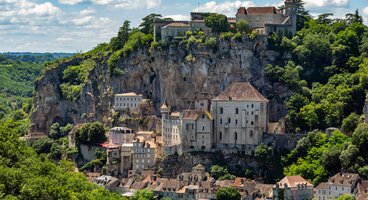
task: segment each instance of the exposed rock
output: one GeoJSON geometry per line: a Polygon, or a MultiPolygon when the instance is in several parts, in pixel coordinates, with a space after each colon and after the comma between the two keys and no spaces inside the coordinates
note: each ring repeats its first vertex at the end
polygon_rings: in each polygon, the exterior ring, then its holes
{"type": "Polygon", "coordinates": [[[81,97],[77,102],[71,102],[63,99],[61,94],[60,85],[62,81],[62,72],[68,65],[76,65],[82,61],[78,58],[60,64],[55,68],[47,70],[43,76],[35,83],[36,93],[34,102],[35,106],[31,119],[36,125],[36,130],[48,133],[50,127],[54,122],[67,123],[78,123],[97,120],[102,122],[106,125],[110,125],[112,120],[112,108],[113,94],[117,93],[133,91],[140,93],[152,100],[155,112],[158,115],[160,104],[166,99],[175,111],[188,108],[191,102],[201,93],[209,94],[214,97],[233,81],[249,81],[263,94],[270,99],[271,120],[276,121],[285,114],[281,105],[290,92],[278,84],[275,89],[268,84],[264,74],[265,65],[274,62],[280,55],[276,52],[265,49],[264,42],[255,42],[249,41],[244,43],[228,42],[221,42],[218,51],[214,51],[205,47],[192,48],[188,50],[183,47],[173,46],[166,50],[155,50],[151,52],[147,49],[139,49],[130,54],[128,58],[123,59],[119,65],[119,69],[123,72],[118,75],[110,75],[106,62],[107,58],[95,60],[97,64],[93,71],[89,74],[89,82],[83,86],[81,97]],[[274,91],[281,91],[284,93],[276,96],[274,91]]]}

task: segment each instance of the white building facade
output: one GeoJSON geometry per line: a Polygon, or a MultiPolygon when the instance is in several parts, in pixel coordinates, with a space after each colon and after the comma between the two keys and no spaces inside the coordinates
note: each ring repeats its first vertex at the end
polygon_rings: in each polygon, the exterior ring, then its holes
{"type": "Polygon", "coordinates": [[[268,122],[268,100],[249,83],[241,82],[234,82],[229,86],[218,96],[214,99],[212,99],[211,106],[211,111],[214,118],[214,143],[216,144],[216,148],[225,151],[240,151],[249,154],[262,142],[263,133],[267,132],[268,122]]]}
{"type": "Polygon", "coordinates": [[[181,137],[181,117],[179,112],[175,112],[171,113],[171,110],[167,102],[163,102],[165,103],[161,106],[161,111],[162,117],[161,121],[162,125],[161,130],[162,134],[162,138],[163,152],[166,155],[170,154],[179,153],[181,152],[180,146],[182,142],[181,137]]]}
{"type": "Polygon", "coordinates": [[[336,199],[342,195],[345,194],[349,194],[355,196],[357,195],[357,185],[358,183],[361,179],[358,174],[350,173],[338,173],[332,177],[326,182],[321,183],[316,187],[315,192],[315,196],[317,200],[331,200],[336,199]]]}
{"type": "Polygon", "coordinates": [[[127,110],[133,111],[139,109],[139,104],[142,102],[143,96],[142,94],[138,94],[134,92],[132,92],[128,93],[116,94],[114,96],[114,108],[117,110],[124,110],[129,109],[127,110]]]}
{"type": "Polygon", "coordinates": [[[134,140],[135,135],[132,129],[124,127],[114,127],[110,129],[109,134],[109,143],[112,144],[119,144],[119,145],[124,143],[131,142],[134,140]]]}

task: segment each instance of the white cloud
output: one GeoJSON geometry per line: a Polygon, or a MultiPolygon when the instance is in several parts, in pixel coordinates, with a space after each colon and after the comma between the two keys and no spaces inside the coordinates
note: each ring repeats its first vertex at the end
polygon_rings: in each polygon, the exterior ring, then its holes
{"type": "Polygon", "coordinates": [[[218,3],[214,1],[211,1],[199,6],[199,9],[194,9],[193,11],[208,12],[212,12],[224,14],[228,16],[234,16],[236,12],[237,9],[242,6],[245,7],[255,6],[253,5],[255,4],[251,1],[227,1],[220,3],[218,3]]]}
{"type": "Polygon", "coordinates": [[[305,4],[305,7],[309,8],[314,7],[324,7],[328,6],[339,7],[344,7],[349,5],[350,1],[351,0],[304,0],[305,4]]]}
{"type": "Polygon", "coordinates": [[[161,5],[161,0],[59,0],[59,3],[63,4],[74,5],[84,3],[90,3],[100,5],[109,5],[119,9],[129,10],[146,9],[150,9],[155,8],[161,5]]]}
{"type": "Polygon", "coordinates": [[[93,14],[97,11],[94,9],[89,8],[81,11],[80,10],[80,14],[83,15],[88,15],[93,14]]]}
{"type": "Polygon", "coordinates": [[[366,8],[363,8],[363,14],[367,16],[368,18],[368,7],[364,7],[366,8]]]}
{"type": "Polygon", "coordinates": [[[55,6],[51,2],[47,2],[39,4],[29,0],[18,0],[20,1],[12,0],[0,0],[0,24],[34,24],[32,25],[41,24],[46,24],[55,23],[60,15],[63,13],[62,10],[55,6]]]}
{"type": "Polygon", "coordinates": [[[84,0],[59,0],[59,3],[64,4],[70,5],[74,5],[79,4],[84,2],[84,0]]]}
{"type": "Polygon", "coordinates": [[[158,7],[161,3],[161,0],[121,0],[115,4],[114,7],[116,8],[129,10],[146,9],[150,9],[158,7]]]}
{"type": "Polygon", "coordinates": [[[190,17],[185,15],[175,14],[177,15],[171,15],[163,16],[163,18],[171,18],[175,20],[189,20],[190,17]]]}
{"type": "Polygon", "coordinates": [[[90,24],[92,21],[92,20],[96,19],[92,16],[82,16],[84,17],[77,18],[72,20],[72,22],[73,24],[78,26],[90,24]]]}

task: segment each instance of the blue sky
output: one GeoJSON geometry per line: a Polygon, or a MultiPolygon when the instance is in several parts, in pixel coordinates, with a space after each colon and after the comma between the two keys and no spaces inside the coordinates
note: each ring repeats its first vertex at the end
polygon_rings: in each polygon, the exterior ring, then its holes
{"type": "MultiPolygon", "coordinates": [[[[197,11],[216,12],[225,14],[229,16],[234,16],[237,8],[240,6],[255,6],[278,5],[282,4],[283,0],[220,0],[216,1],[206,0],[93,0],[0,0],[0,52],[17,51],[44,52],[69,52],[88,51],[99,43],[109,41],[110,38],[114,36],[124,20],[130,20],[133,26],[138,26],[142,17],[154,12],[176,19],[188,19],[190,11],[197,11]]],[[[368,0],[304,0],[307,8],[313,16],[325,12],[334,13],[336,17],[342,17],[349,12],[354,12],[357,8],[363,16],[367,25],[368,19],[368,0]]]]}

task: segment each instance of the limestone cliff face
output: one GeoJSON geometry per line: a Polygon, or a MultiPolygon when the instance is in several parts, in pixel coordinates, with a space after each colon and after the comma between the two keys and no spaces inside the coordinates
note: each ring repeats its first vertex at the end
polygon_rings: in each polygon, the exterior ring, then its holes
{"type": "Polygon", "coordinates": [[[271,120],[278,120],[285,112],[282,108],[283,101],[291,93],[285,88],[278,85],[272,87],[267,81],[264,72],[265,66],[274,62],[279,55],[277,52],[266,50],[264,42],[226,42],[222,41],[217,52],[205,47],[197,47],[189,49],[178,46],[172,46],[165,50],[156,50],[140,49],[130,54],[129,58],[122,58],[119,64],[119,69],[123,72],[118,75],[110,75],[106,62],[107,58],[96,59],[97,66],[89,73],[89,82],[83,86],[82,93],[78,101],[72,102],[64,100],[61,95],[60,85],[63,71],[67,66],[79,64],[83,59],[77,58],[60,64],[55,68],[47,70],[43,76],[35,83],[36,95],[34,100],[35,108],[31,118],[38,131],[48,132],[49,128],[54,122],[68,123],[78,123],[97,120],[109,125],[111,122],[113,98],[114,93],[134,91],[142,94],[153,101],[156,114],[159,114],[160,104],[166,99],[174,110],[188,109],[196,97],[206,94],[215,97],[233,81],[249,81],[263,94],[270,99],[271,120]]]}

